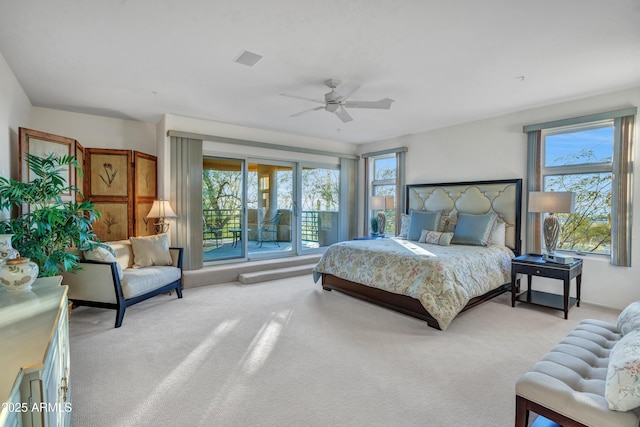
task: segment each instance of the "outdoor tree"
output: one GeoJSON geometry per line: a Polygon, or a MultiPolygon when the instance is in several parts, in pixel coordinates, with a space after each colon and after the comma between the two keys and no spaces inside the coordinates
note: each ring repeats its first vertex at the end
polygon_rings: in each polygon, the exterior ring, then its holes
{"type": "MultiPolygon", "coordinates": [[[[558,244],[559,249],[601,253],[609,253],[611,241],[612,173],[590,173],[588,174],[576,174],[556,175],[545,178],[545,190],[564,191],[574,192],[576,197],[575,212],[570,214],[558,214],[562,229],[558,244]]],[[[566,164],[580,164],[594,162],[595,158],[591,150],[584,150],[578,154],[563,159],[566,164]]]]}

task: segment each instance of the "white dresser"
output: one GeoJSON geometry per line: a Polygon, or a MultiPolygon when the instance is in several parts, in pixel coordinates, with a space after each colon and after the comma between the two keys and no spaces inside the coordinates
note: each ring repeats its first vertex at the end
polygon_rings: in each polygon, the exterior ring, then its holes
{"type": "Polygon", "coordinates": [[[4,288],[0,288],[0,396],[3,402],[0,414],[0,426],[69,426],[71,421],[71,398],[69,384],[69,351],[67,286],[60,286],[61,277],[38,278],[29,292],[8,292],[4,288]]]}

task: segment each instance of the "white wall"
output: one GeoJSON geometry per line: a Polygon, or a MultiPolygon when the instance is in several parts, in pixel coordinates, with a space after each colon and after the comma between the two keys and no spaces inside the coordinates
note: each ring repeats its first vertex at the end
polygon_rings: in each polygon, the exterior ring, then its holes
{"type": "Polygon", "coordinates": [[[156,140],[156,124],[150,123],[91,115],[37,107],[33,107],[31,113],[30,128],[41,131],[75,139],[84,147],[95,148],[126,149],[139,151],[156,156],[157,147],[156,140]]]}
{"type": "Polygon", "coordinates": [[[18,179],[18,131],[19,127],[27,127],[29,122],[31,103],[9,66],[0,52],[0,131],[0,153],[4,153],[0,158],[0,176],[8,178],[18,179]]]}
{"type": "MultiPolygon", "coordinates": [[[[522,128],[526,125],[608,111],[640,105],[640,87],[629,90],[518,112],[503,116],[484,120],[362,145],[358,146],[358,154],[402,146],[408,147],[406,176],[407,184],[494,179],[523,178],[526,189],[527,140],[522,128]]],[[[631,301],[640,300],[640,245],[640,215],[635,215],[633,230],[632,267],[614,267],[601,257],[585,257],[582,284],[582,300],[588,302],[614,308],[622,309],[631,301]]],[[[535,289],[557,293],[561,293],[561,281],[535,278],[535,289]]],[[[634,197],[636,201],[640,200],[640,173],[636,173],[634,181],[634,197]]],[[[636,123],[636,166],[639,162],[638,137],[640,124],[636,123]]],[[[363,207],[363,199],[359,205],[363,207]]]]}

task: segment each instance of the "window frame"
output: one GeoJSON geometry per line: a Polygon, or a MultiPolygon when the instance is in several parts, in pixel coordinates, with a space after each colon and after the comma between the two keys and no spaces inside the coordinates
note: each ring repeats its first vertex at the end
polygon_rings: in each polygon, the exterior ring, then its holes
{"type": "MultiPolygon", "coordinates": [[[[604,173],[613,174],[614,148],[613,149],[615,135],[612,138],[612,147],[611,160],[607,162],[573,164],[569,164],[550,166],[546,166],[546,155],[547,145],[546,138],[550,136],[560,135],[612,127],[615,134],[615,121],[611,119],[602,120],[541,130],[541,153],[540,170],[541,190],[546,192],[546,179],[550,177],[573,175],[583,175],[600,174],[604,173]]],[[[574,253],[582,255],[604,256],[611,257],[611,244],[608,252],[595,252],[558,248],[556,251],[574,253]]],[[[542,236],[542,229],[543,215],[538,215],[539,227],[540,233],[542,236]]],[[[609,209],[609,216],[613,214],[612,205],[609,209]]],[[[612,239],[612,228],[610,231],[610,239],[612,239]]]]}
{"type": "MultiPolygon", "coordinates": [[[[636,130],[636,124],[637,106],[622,109],[528,125],[523,126],[523,132],[527,134],[527,191],[540,191],[542,183],[540,171],[541,161],[541,132],[548,129],[600,121],[607,119],[614,119],[612,193],[612,223],[610,264],[617,266],[630,267],[632,262],[632,236],[633,196],[634,143],[636,130]]],[[[526,246],[528,252],[540,253],[541,249],[540,228],[536,213],[527,213],[526,246]]]]}
{"type": "Polygon", "coordinates": [[[394,199],[395,205],[395,219],[394,232],[396,233],[400,230],[401,213],[404,212],[406,204],[405,196],[406,192],[406,183],[405,179],[406,171],[406,157],[407,147],[399,147],[381,151],[361,154],[365,162],[364,205],[364,222],[363,227],[364,235],[369,235],[370,231],[370,222],[372,211],[370,208],[370,199],[373,194],[374,186],[389,185],[395,185],[394,199]],[[375,180],[375,175],[374,164],[375,160],[395,157],[396,161],[396,175],[394,180],[375,180]]]}

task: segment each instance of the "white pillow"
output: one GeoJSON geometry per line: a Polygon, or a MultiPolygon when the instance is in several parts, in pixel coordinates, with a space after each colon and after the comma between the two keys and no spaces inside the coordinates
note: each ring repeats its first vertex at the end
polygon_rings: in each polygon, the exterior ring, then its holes
{"type": "Polygon", "coordinates": [[[490,244],[505,246],[506,244],[506,225],[504,222],[498,221],[494,227],[490,239],[490,244]]]}
{"type": "Polygon", "coordinates": [[[640,406],[640,331],[633,331],[622,337],[614,346],[609,355],[609,362],[605,386],[605,397],[608,403],[609,409],[619,411],[627,411],[636,408],[640,406]]]}
{"type": "Polygon", "coordinates": [[[442,246],[448,246],[450,243],[454,233],[446,232],[441,232],[426,230],[423,229],[419,238],[418,242],[423,243],[435,244],[442,246]]]}
{"type": "Polygon", "coordinates": [[[408,214],[402,213],[401,216],[401,224],[400,231],[398,235],[398,237],[403,239],[407,239],[409,228],[410,217],[408,214]]]}
{"type": "Polygon", "coordinates": [[[146,267],[154,265],[158,266],[165,265],[172,265],[173,261],[169,249],[167,234],[161,234],[159,235],[140,237],[131,237],[130,239],[134,256],[134,261],[133,268],[137,268],[146,267]]]}
{"type": "Polygon", "coordinates": [[[110,263],[116,262],[116,266],[118,274],[119,279],[123,279],[124,275],[121,265],[117,261],[117,260],[112,251],[103,246],[98,246],[92,250],[84,251],[84,258],[87,260],[110,263]]]}
{"type": "Polygon", "coordinates": [[[617,324],[617,328],[622,335],[627,335],[626,334],[635,330],[640,330],[640,302],[633,302],[628,305],[620,314],[618,318],[617,324]]]}

